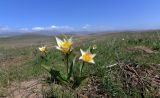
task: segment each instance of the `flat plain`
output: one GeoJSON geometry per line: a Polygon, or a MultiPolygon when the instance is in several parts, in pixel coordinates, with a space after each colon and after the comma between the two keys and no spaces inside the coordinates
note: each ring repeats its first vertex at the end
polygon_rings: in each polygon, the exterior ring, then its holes
{"type": "MultiPolygon", "coordinates": [[[[79,97],[81,98],[160,98],[160,31],[144,31],[142,32],[130,32],[108,33],[102,33],[92,34],[72,35],[74,44],[73,45],[74,50],[79,57],[80,55],[80,48],[85,50],[91,45],[96,45],[97,47],[96,51],[95,64],[85,66],[84,74],[88,75],[88,77],[80,87],[75,91],[84,96],[79,97]]],[[[56,50],[54,46],[56,45],[55,36],[28,35],[24,35],[20,36],[16,36],[5,38],[0,38],[0,97],[16,98],[20,98],[24,96],[31,98],[41,97],[46,96],[49,98],[75,98],[75,92],[66,88],[56,84],[50,86],[53,86],[52,90],[44,83],[38,82],[47,77],[48,73],[38,65],[36,57],[37,48],[44,45],[48,47],[48,51],[50,51],[52,56],[51,61],[48,65],[54,67],[59,70],[65,70],[63,64],[59,62],[62,59],[60,53],[56,50]]],[[[62,35],[57,35],[60,37],[62,35]]]]}

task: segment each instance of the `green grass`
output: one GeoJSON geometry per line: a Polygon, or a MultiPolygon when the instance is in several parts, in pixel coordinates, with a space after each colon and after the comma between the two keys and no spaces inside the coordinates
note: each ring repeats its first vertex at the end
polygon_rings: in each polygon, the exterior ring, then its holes
{"type": "MultiPolygon", "coordinates": [[[[90,75],[88,74],[90,74],[98,76],[101,80],[101,84],[103,89],[110,97],[110,98],[114,97],[119,98],[119,97],[124,98],[128,98],[132,96],[126,92],[120,81],[115,80],[113,76],[116,72],[118,73],[117,69],[116,68],[110,69],[106,69],[107,66],[120,62],[122,62],[126,64],[130,64],[129,63],[138,65],[141,70],[147,69],[149,67],[154,64],[160,64],[160,32],[146,32],[139,33],[141,32],[137,33],[122,33],[104,34],[86,35],[88,36],[82,35],[84,36],[75,36],[75,42],[74,55],[76,55],[80,56],[80,53],[75,51],[77,51],[81,48],[85,50],[86,49],[91,45],[96,44],[98,49],[94,52],[98,55],[95,58],[96,65],[87,65],[87,63],[85,67],[84,74],[90,75]],[[136,49],[134,48],[138,46],[142,46],[154,52],[152,53],[147,53],[145,50],[141,49],[136,49]]],[[[30,80],[30,79],[42,77],[42,76],[47,74],[47,72],[41,68],[39,59],[35,54],[35,48],[42,44],[35,42],[34,41],[34,45],[29,46],[24,43],[23,47],[16,46],[13,48],[7,46],[7,48],[5,47],[6,45],[0,47],[0,63],[1,65],[5,64],[5,68],[4,66],[0,67],[0,85],[2,85],[0,88],[0,96],[6,94],[5,90],[10,84],[14,82],[18,82],[26,80],[30,80]]],[[[65,67],[62,61],[62,57],[60,53],[55,49],[51,48],[47,51],[50,51],[49,60],[47,63],[48,66],[52,66],[59,70],[61,70],[65,73],[64,67],[65,67]]],[[[53,43],[51,44],[55,45],[53,41],[54,38],[50,38],[45,37],[47,40],[48,44],[53,43]]],[[[134,90],[131,92],[135,98],[140,98],[140,96],[134,90]]],[[[6,39],[4,40],[9,40],[13,39],[17,41],[18,40],[19,41],[24,39],[20,37],[15,37],[17,38],[6,39]]],[[[25,40],[30,40],[34,39],[34,37],[28,37],[25,40]]],[[[42,38],[41,37],[42,41],[43,43],[44,38],[42,38]]],[[[0,41],[3,41],[2,38],[0,41]]],[[[75,66],[79,66],[79,64],[75,66]]],[[[10,40],[9,43],[11,43],[10,40]]]]}

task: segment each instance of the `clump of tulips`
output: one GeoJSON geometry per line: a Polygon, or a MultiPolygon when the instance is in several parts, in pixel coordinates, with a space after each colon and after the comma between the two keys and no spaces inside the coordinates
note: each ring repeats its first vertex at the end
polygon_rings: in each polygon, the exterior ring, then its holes
{"type": "MultiPolygon", "coordinates": [[[[50,80],[53,82],[55,82],[63,84],[70,85],[73,89],[79,87],[79,86],[82,82],[83,80],[87,78],[88,77],[82,74],[82,73],[86,63],[90,63],[95,64],[94,60],[92,59],[97,55],[92,53],[94,49],[95,50],[97,48],[96,45],[94,45],[91,47],[90,47],[85,51],[84,51],[81,49],[80,48],[81,55],[78,60],[82,62],[80,66],[79,67],[78,64],[76,65],[77,56],[76,55],[70,63],[69,59],[72,53],[73,49],[73,45],[72,36],[71,38],[67,38],[66,35],[63,40],[59,39],[61,38],[55,37],[57,43],[58,44],[54,47],[61,52],[65,59],[63,61],[65,62],[66,70],[66,74],[60,74],[62,73],[54,68],[48,67],[47,65],[43,64],[40,65],[49,72],[50,76],[50,80]],[[75,74],[76,69],[77,65],[79,70],[78,75],[77,73],[75,74]]],[[[39,47],[38,50],[40,51],[42,59],[43,60],[45,61],[47,57],[47,47],[45,46],[41,47],[39,47]]]]}

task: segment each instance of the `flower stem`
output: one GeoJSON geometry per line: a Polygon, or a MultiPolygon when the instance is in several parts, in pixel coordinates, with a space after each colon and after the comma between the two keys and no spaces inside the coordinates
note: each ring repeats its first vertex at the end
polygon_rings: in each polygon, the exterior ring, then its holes
{"type": "Polygon", "coordinates": [[[82,76],[82,72],[85,62],[83,61],[80,67],[80,76],[82,76]]]}
{"type": "Polygon", "coordinates": [[[47,58],[47,54],[48,53],[44,52],[44,57],[46,64],[48,60],[47,58]]]}
{"type": "Polygon", "coordinates": [[[67,71],[67,75],[69,72],[68,73],[69,69],[68,71],[69,65],[69,56],[70,55],[66,54],[66,59],[67,71]]]}

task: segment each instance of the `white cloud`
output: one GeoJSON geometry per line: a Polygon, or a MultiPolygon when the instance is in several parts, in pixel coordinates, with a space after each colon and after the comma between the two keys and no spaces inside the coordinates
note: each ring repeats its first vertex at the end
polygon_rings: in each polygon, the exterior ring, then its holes
{"type": "Polygon", "coordinates": [[[45,28],[43,27],[33,27],[32,30],[39,30],[37,31],[41,30],[45,30],[45,28]]]}
{"type": "Polygon", "coordinates": [[[28,31],[30,29],[26,28],[21,28],[18,30],[24,31],[28,31]]]}
{"type": "Polygon", "coordinates": [[[87,29],[92,26],[88,24],[86,24],[81,28],[83,29],[87,29]]]}
{"type": "Polygon", "coordinates": [[[70,31],[73,31],[75,29],[73,27],[69,26],[57,26],[53,25],[48,28],[48,29],[61,31],[68,31],[66,32],[70,31]]]}
{"type": "Polygon", "coordinates": [[[0,31],[7,31],[11,29],[7,26],[2,26],[1,28],[0,26],[0,31]]]}
{"type": "Polygon", "coordinates": [[[52,29],[57,28],[57,26],[53,25],[49,28],[54,28],[52,29]]]}
{"type": "Polygon", "coordinates": [[[80,28],[82,29],[80,30],[91,31],[105,31],[114,30],[116,29],[110,26],[109,26],[97,25],[99,26],[95,25],[86,24],[80,28]]]}
{"type": "Polygon", "coordinates": [[[38,30],[36,31],[43,30],[55,30],[63,32],[63,31],[66,32],[73,31],[75,29],[73,27],[69,26],[61,26],[51,25],[53,26],[43,27],[33,27],[32,30],[38,30]]]}
{"type": "Polygon", "coordinates": [[[62,26],[58,28],[68,30],[73,30],[75,28],[68,26],[62,26]]]}

